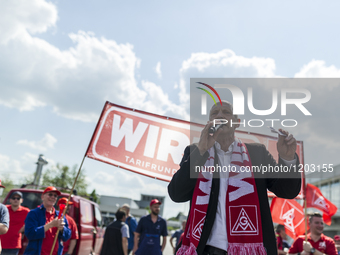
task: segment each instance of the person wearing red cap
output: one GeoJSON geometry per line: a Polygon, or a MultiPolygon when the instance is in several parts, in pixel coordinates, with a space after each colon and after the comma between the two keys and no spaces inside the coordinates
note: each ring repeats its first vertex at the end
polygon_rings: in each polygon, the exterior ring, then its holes
{"type": "Polygon", "coordinates": [[[7,233],[1,237],[1,242],[3,247],[2,255],[6,255],[10,254],[13,255],[17,255],[19,251],[22,247],[22,233],[24,230],[24,223],[27,215],[30,210],[27,208],[20,205],[23,201],[23,194],[19,191],[14,191],[11,195],[10,200],[9,198],[10,204],[5,206],[8,208],[10,219],[10,224],[9,229],[7,233]]]}
{"type": "Polygon", "coordinates": [[[54,206],[56,202],[58,197],[62,193],[54,187],[50,186],[45,189],[41,197],[43,202],[39,207],[30,211],[27,216],[25,222],[25,234],[29,240],[28,245],[23,255],[34,255],[38,254],[43,255],[49,255],[58,229],[59,231],[58,240],[53,251],[53,255],[62,255],[63,247],[61,243],[66,241],[70,238],[71,234],[68,223],[65,217],[58,219],[58,216],[60,212],[55,210],[54,206]]]}
{"type": "MultiPolygon", "coordinates": [[[[9,213],[7,207],[1,203],[0,204],[0,235],[6,234],[8,230],[9,226],[9,213]]],[[[6,187],[1,184],[1,179],[0,182],[0,188],[4,188],[6,187]]],[[[1,246],[1,241],[0,243],[0,254],[2,249],[1,246]]]]}
{"type": "Polygon", "coordinates": [[[161,255],[165,247],[168,233],[167,230],[167,226],[166,222],[163,218],[159,216],[161,202],[157,199],[153,199],[150,203],[151,214],[142,217],[140,220],[134,233],[135,234],[134,243],[133,254],[138,255],[161,255]],[[162,244],[160,247],[160,236],[162,236],[162,244]]]}
{"type": "MultiPolygon", "coordinates": [[[[72,254],[76,245],[77,241],[78,238],[79,240],[79,236],[77,226],[74,220],[68,215],[69,209],[68,207],[65,216],[68,222],[69,226],[69,227],[71,230],[71,238],[65,242],[63,243],[64,247],[63,251],[63,255],[68,255],[72,254]]],[[[67,199],[65,198],[60,198],[57,203],[60,211],[60,204],[62,204],[66,205],[67,203],[67,199]]],[[[69,200],[68,205],[72,205],[74,203],[70,201],[69,200]]]]}

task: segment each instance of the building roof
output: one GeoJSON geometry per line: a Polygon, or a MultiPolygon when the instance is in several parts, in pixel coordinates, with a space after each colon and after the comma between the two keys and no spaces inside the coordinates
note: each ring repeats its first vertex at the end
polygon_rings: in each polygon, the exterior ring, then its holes
{"type": "Polygon", "coordinates": [[[102,195],[101,197],[100,195],[100,207],[110,206],[114,206],[117,208],[121,207],[123,204],[127,204],[130,206],[130,210],[135,209],[139,209],[139,207],[133,199],[129,198],[118,197],[110,196],[106,196],[102,195]]]}
{"type": "Polygon", "coordinates": [[[307,169],[305,169],[306,173],[306,175],[307,183],[311,183],[314,185],[316,185],[332,181],[340,180],[340,164],[333,166],[333,165],[329,168],[330,164],[327,164],[328,168],[320,168],[323,166],[317,167],[319,166],[315,166],[315,171],[311,172],[312,170],[310,165],[307,173],[307,169]]]}

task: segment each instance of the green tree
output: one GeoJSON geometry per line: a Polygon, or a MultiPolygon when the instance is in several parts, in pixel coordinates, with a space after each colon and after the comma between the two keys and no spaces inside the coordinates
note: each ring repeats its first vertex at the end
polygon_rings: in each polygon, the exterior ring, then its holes
{"type": "Polygon", "coordinates": [[[12,180],[10,179],[8,174],[6,174],[2,176],[1,180],[1,184],[7,188],[3,189],[1,197],[4,198],[5,198],[9,191],[15,187],[17,185],[14,185],[12,180]]]}
{"type": "Polygon", "coordinates": [[[97,194],[95,189],[94,189],[89,196],[93,199],[91,200],[99,204],[100,200],[99,202],[99,198],[98,194],[97,194]]]}
{"type": "Polygon", "coordinates": [[[32,174],[30,174],[23,176],[20,178],[19,179],[19,183],[24,184],[29,184],[33,183],[35,175],[33,172],[32,174]]]}
{"type": "MultiPolygon", "coordinates": [[[[66,189],[71,189],[73,185],[75,179],[78,172],[78,168],[75,164],[71,170],[67,165],[62,165],[58,163],[56,166],[53,166],[45,171],[42,177],[42,186],[52,186],[59,187],[61,191],[68,192],[70,191],[66,189]]],[[[75,188],[77,191],[78,195],[87,196],[86,190],[88,185],[86,182],[86,177],[84,173],[84,169],[81,171],[75,186],[75,188]]]]}
{"type": "Polygon", "coordinates": [[[172,217],[167,220],[171,221],[179,221],[176,217],[172,217]]]}

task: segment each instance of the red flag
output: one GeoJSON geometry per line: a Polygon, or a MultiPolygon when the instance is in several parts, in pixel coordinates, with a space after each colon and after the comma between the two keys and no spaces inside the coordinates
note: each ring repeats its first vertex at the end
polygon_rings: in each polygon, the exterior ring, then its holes
{"type": "Polygon", "coordinates": [[[308,183],[306,189],[306,197],[307,207],[311,207],[316,208],[322,211],[323,213],[323,219],[326,225],[331,225],[331,218],[337,211],[337,207],[323,196],[319,188],[313,185],[308,183]]]}
{"type": "Polygon", "coordinates": [[[59,220],[61,218],[66,205],[64,204],[59,204],[59,210],[60,208],[58,218],[59,220]]]}
{"type": "Polygon", "coordinates": [[[292,200],[275,197],[272,201],[271,206],[271,211],[273,222],[275,222],[284,225],[287,235],[294,239],[299,235],[303,235],[305,230],[304,227],[304,214],[302,206],[296,201],[294,199],[292,200]]]}

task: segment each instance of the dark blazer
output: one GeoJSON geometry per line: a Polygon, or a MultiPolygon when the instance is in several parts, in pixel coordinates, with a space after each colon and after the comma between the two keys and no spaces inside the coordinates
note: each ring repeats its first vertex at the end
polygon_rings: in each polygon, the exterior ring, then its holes
{"type": "Polygon", "coordinates": [[[124,253],[122,243],[122,238],[121,229],[126,223],[123,222],[119,220],[116,220],[107,226],[105,233],[104,239],[100,255],[110,255],[114,254],[119,255],[124,255],[124,253]]]}
{"type": "MultiPolygon", "coordinates": [[[[254,173],[255,182],[259,199],[262,225],[263,241],[265,247],[268,255],[277,255],[277,250],[276,241],[270,209],[268,201],[267,189],[271,191],[277,196],[282,198],[293,199],[298,195],[301,187],[301,175],[297,170],[297,166],[295,173],[292,167],[290,172],[285,173],[280,171],[276,173],[254,173]]],[[[203,166],[210,155],[207,151],[202,157],[196,145],[191,145],[186,148],[180,165],[180,169],[175,173],[168,187],[168,192],[171,199],[175,202],[182,202],[191,201],[197,178],[197,174],[195,174],[195,166],[203,166]]],[[[207,214],[200,241],[197,250],[198,255],[201,255],[208,239],[215,219],[218,204],[219,188],[220,182],[218,178],[213,178],[211,192],[207,214]]],[[[280,159],[278,165],[271,155],[262,144],[246,144],[250,156],[251,162],[253,166],[269,165],[274,166],[280,165],[285,166],[284,162],[280,159]]],[[[297,161],[296,165],[299,164],[298,156],[295,155],[297,161]]],[[[217,157],[215,152],[215,166],[217,162],[217,157]]],[[[214,177],[219,177],[216,172],[214,177]]]]}

